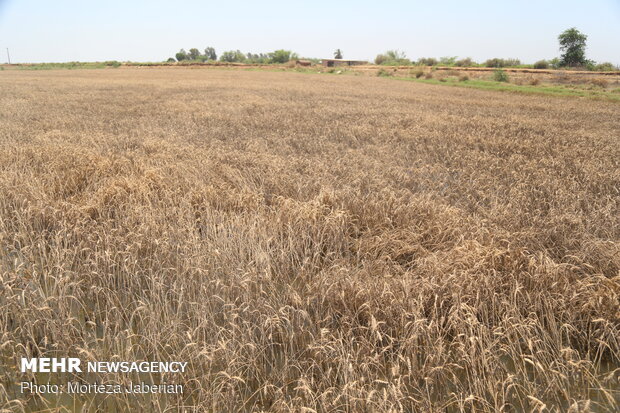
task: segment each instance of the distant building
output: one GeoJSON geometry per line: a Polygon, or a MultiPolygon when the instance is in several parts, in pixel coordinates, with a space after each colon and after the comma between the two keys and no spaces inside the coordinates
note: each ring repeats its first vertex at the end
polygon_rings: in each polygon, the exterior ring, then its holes
{"type": "Polygon", "coordinates": [[[322,61],[322,65],[326,67],[352,66],[359,65],[364,65],[369,63],[366,61],[349,60],[339,59],[323,59],[322,61]]]}

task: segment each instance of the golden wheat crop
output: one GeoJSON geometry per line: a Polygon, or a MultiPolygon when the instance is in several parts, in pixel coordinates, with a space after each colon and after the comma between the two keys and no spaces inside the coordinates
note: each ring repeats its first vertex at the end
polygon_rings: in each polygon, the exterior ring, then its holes
{"type": "MultiPolygon", "coordinates": [[[[364,77],[218,70],[160,68],[37,72],[7,71],[0,73],[0,407],[14,411],[47,411],[371,412],[617,411],[620,407],[620,105],[611,102],[516,95],[364,77]],[[180,360],[190,362],[186,374],[149,378],[184,384],[184,394],[53,396],[20,394],[16,382],[35,378],[19,371],[20,357],[75,356],[85,360],[180,360]]],[[[133,377],[119,373],[86,378],[98,382],[126,382],[133,377]]],[[[36,374],[39,383],[51,377],[36,374]]]]}

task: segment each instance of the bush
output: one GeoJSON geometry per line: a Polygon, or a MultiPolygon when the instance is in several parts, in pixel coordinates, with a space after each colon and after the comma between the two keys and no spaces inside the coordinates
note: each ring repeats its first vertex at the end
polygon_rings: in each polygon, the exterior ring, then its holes
{"type": "Polygon", "coordinates": [[[551,68],[558,69],[560,66],[560,61],[558,57],[554,58],[549,61],[549,66],[550,64],[551,68]]]}
{"type": "Polygon", "coordinates": [[[433,74],[432,72],[428,72],[427,74],[426,72],[425,79],[431,79],[433,78],[433,74]]]}
{"type": "Polygon", "coordinates": [[[375,59],[374,62],[378,65],[382,65],[386,60],[387,62],[387,57],[383,54],[378,54],[375,59]]]}
{"type": "Polygon", "coordinates": [[[611,71],[618,70],[618,68],[611,63],[609,62],[605,62],[598,64],[595,66],[595,70],[598,71],[611,71]]]}
{"type": "Polygon", "coordinates": [[[415,76],[416,79],[418,79],[424,75],[424,71],[420,69],[419,69],[414,72],[412,72],[412,75],[415,76]]]}
{"type": "Polygon", "coordinates": [[[121,66],[121,63],[117,61],[113,60],[115,61],[105,61],[103,64],[107,67],[113,67],[117,68],[117,67],[121,66]]]}
{"type": "Polygon", "coordinates": [[[491,59],[489,59],[485,61],[484,66],[487,67],[503,67],[504,65],[503,59],[495,58],[491,59]]]}
{"type": "Polygon", "coordinates": [[[507,74],[504,70],[500,69],[498,69],[494,71],[493,79],[498,82],[508,82],[509,80],[509,78],[507,74]]]}
{"type": "Polygon", "coordinates": [[[459,81],[464,82],[464,81],[468,81],[469,80],[469,76],[465,74],[459,77],[459,81]]]}
{"type": "Polygon", "coordinates": [[[459,67],[468,67],[475,66],[476,64],[471,58],[467,57],[468,58],[461,59],[456,61],[454,64],[459,67]]]}
{"type": "Polygon", "coordinates": [[[457,58],[457,56],[449,57],[451,56],[447,56],[445,57],[441,57],[439,63],[440,64],[444,66],[454,66],[457,58]]]}
{"type": "Polygon", "coordinates": [[[417,64],[427,66],[434,66],[438,64],[438,63],[437,59],[433,58],[420,58],[419,60],[418,58],[417,64]]]}
{"type": "Polygon", "coordinates": [[[171,57],[167,59],[168,64],[169,63],[173,63],[176,62],[176,59],[175,59],[171,57]]]}
{"type": "Polygon", "coordinates": [[[407,59],[405,53],[397,50],[389,50],[382,54],[377,55],[375,59],[375,64],[380,65],[390,65],[394,66],[403,65],[411,65],[411,60],[407,59]]]}
{"type": "Polygon", "coordinates": [[[549,62],[545,60],[540,60],[535,63],[534,62],[533,68],[536,69],[548,69],[549,67],[549,62]]]}
{"type": "Polygon", "coordinates": [[[537,78],[533,78],[529,80],[529,85],[535,86],[540,84],[540,80],[537,78]]]}
{"type": "Polygon", "coordinates": [[[521,63],[519,59],[510,59],[492,58],[494,59],[489,59],[483,64],[487,67],[497,67],[495,68],[508,67],[519,66],[521,63]]]}
{"type": "Polygon", "coordinates": [[[390,71],[383,68],[382,68],[377,71],[377,76],[382,77],[388,77],[393,75],[393,72],[390,71]]]}

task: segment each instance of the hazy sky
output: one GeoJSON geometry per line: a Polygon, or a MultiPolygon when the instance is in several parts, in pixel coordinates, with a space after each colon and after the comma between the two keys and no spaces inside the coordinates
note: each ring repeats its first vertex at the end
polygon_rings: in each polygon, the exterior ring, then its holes
{"type": "Polygon", "coordinates": [[[589,36],[587,56],[592,59],[620,64],[620,0],[523,0],[411,1],[321,0],[302,1],[288,0],[223,1],[95,0],[0,0],[0,62],[6,61],[6,47],[10,50],[12,62],[102,61],[107,60],[160,61],[172,56],[180,49],[214,47],[218,53],[236,48],[244,52],[267,52],[282,48],[292,50],[305,57],[331,57],[336,47],[343,50],[344,58],[371,60],[379,53],[389,49],[403,50],[409,58],[450,56],[471,57],[479,61],[494,57],[516,57],[526,63],[559,55],[557,37],[564,29],[574,26],[589,36]]]}

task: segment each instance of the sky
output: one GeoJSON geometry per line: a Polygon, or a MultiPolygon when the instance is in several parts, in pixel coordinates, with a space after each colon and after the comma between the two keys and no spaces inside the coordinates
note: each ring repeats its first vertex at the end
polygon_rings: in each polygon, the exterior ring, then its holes
{"type": "Polygon", "coordinates": [[[169,1],[151,0],[0,0],[0,62],[7,62],[6,47],[13,63],[116,60],[123,61],[161,61],[173,56],[180,49],[214,47],[218,53],[228,50],[257,53],[283,49],[293,50],[303,57],[329,58],[338,47],[343,51],[345,59],[373,60],[376,55],[390,49],[404,51],[408,58],[453,56],[470,57],[479,62],[493,57],[519,58],[524,64],[559,56],[557,36],[565,29],[573,27],[588,35],[587,57],[598,62],[609,61],[620,66],[620,0],[469,0],[465,1],[397,0],[314,0],[208,1],[186,0],[169,1]]]}

